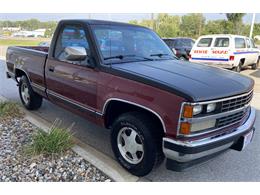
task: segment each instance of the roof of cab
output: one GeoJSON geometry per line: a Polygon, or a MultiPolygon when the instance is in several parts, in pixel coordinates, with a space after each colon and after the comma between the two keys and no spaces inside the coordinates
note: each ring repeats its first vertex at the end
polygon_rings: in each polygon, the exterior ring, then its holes
{"type": "Polygon", "coordinates": [[[63,23],[70,22],[80,22],[85,23],[91,25],[113,25],[130,26],[141,27],[149,29],[149,28],[143,26],[127,23],[120,22],[110,21],[103,20],[87,19],[67,19],[59,21],[63,23]]]}
{"type": "Polygon", "coordinates": [[[190,40],[194,40],[193,41],[195,40],[189,37],[180,37],[166,38],[164,37],[161,39],[166,40],[185,40],[183,39],[188,40],[186,39],[190,40]]]}
{"type": "Polygon", "coordinates": [[[245,36],[240,35],[228,34],[212,34],[210,35],[204,35],[199,37],[199,38],[208,37],[222,37],[220,36],[225,37],[235,37],[248,38],[245,36]]]}

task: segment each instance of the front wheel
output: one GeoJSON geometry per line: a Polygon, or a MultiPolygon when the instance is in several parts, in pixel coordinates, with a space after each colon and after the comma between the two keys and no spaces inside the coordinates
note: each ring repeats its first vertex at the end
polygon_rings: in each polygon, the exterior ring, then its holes
{"type": "Polygon", "coordinates": [[[186,61],[186,58],[182,56],[179,58],[179,60],[186,61]]]}
{"type": "Polygon", "coordinates": [[[117,120],[113,123],[111,135],[111,142],[112,148],[116,158],[121,165],[127,170],[134,175],[139,176],[143,176],[148,174],[153,168],[157,166],[163,161],[164,157],[162,150],[162,134],[159,130],[153,123],[150,118],[143,114],[134,112],[123,114],[117,118],[117,120]]]}
{"type": "Polygon", "coordinates": [[[42,103],[42,97],[33,91],[33,90],[27,77],[26,76],[22,76],[19,82],[19,93],[22,104],[24,105],[26,109],[31,110],[35,110],[41,107],[42,103]]]}
{"type": "Polygon", "coordinates": [[[240,73],[242,68],[242,62],[240,61],[238,65],[239,66],[234,67],[233,71],[234,70],[236,72],[240,73]]]}

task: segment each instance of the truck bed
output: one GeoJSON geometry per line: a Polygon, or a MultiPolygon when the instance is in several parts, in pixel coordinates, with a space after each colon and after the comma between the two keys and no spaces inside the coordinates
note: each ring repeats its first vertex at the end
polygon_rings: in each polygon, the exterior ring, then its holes
{"type": "Polygon", "coordinates": [[[7,72],[7,76],[15,79],[15,74],[19,73],[20,70],[27,73],[27,77],[31,79],[30,80],[33,85],[37,85],[41,87],[45,88],[45,81],[44,74],[45,76],[44,69],[46,60],[47,60],[49,47],[29,46],[21,46],[17,47],[16,45],[15,47],[11,46],[13,47],[8,47],[6,56],[7,72]]]}

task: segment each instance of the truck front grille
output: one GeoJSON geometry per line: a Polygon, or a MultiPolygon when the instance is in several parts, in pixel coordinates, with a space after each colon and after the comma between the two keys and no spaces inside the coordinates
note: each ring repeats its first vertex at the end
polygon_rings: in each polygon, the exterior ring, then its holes
{"type": "Polygon", "coordinates": [[[235,98],[227,100],[222,102],[221,108],[221,112],[225,112],[237,109],[243,107],[248,104],[249,104],[252,99],[253,95],[253,90],[251,93],[247,94],[246,94],[243,96],[242,96],[235,98]]]}
{"type": "Polygon", "coordinates": [[[247,112],[243,111],[240,111],[240,112],[230,115],[217,119],[216,127],[218,128],[226,126],[233,124],[237,122],[240,122],[247,112]]]}

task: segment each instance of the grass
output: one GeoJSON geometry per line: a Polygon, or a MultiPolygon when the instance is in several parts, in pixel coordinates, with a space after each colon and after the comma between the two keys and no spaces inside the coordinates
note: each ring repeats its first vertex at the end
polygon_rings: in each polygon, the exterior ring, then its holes
{"type": "Polygon", "coordinates": [[[5,102],[0,102],[0,117],[18,117],[22,116],[23,113],[22,112],[19,108],[19,105],[18,107],[17,103],[12,102],[8,101],[3,101],[5,102]]]}
{"type": "Polygon", "coordinates": [[[36,46],[42,41],[40,40],[31,40],[15,39],[0,39],[0,45],[5,46],[36,46]]]}
{"type": "Polygon", "coordinates": [[[72,134],[70,130],[72,126],[71,127],[66,129],[62,128],[60,128],[60,122],[56,120],[48,132],[44,132],[44,131],[40,129],[34,134],[32,138],[32,142],[26,149],[26,153],[32,156],[39,155],[59,155],[65,152],[71,148],[74,145],[72,137],[72,134]]]}

